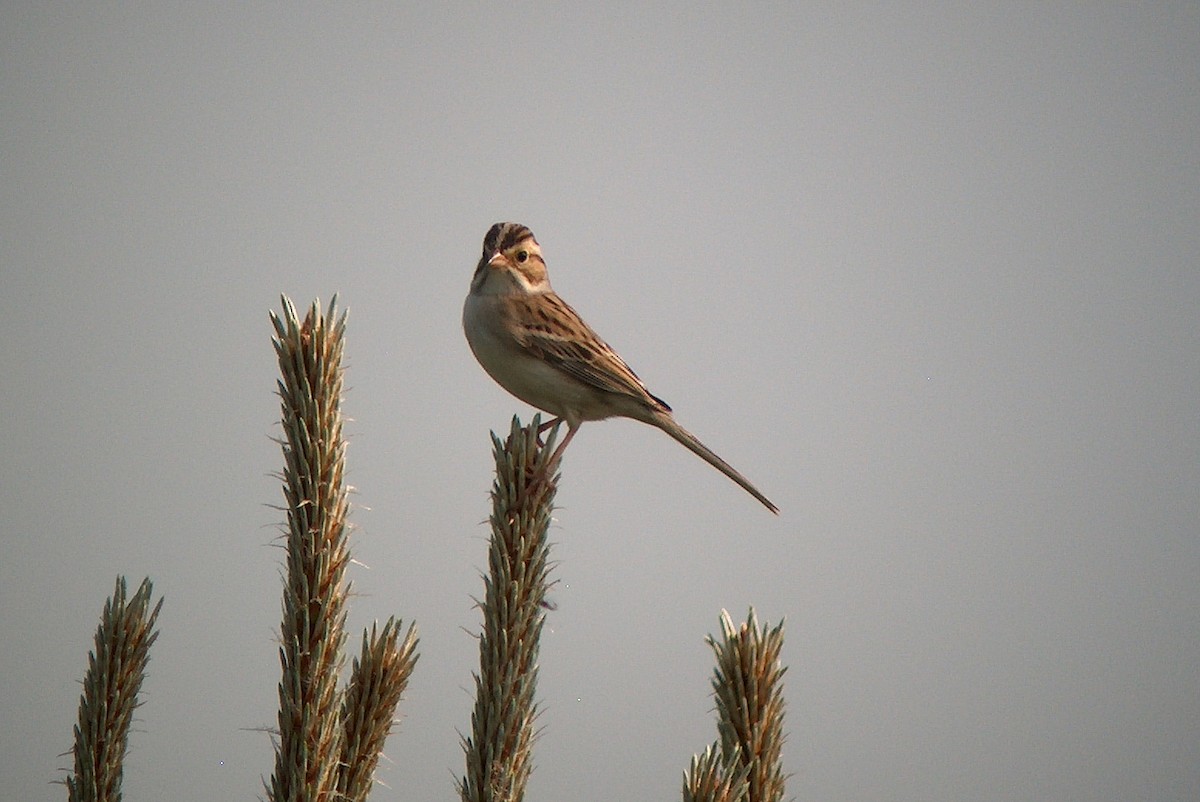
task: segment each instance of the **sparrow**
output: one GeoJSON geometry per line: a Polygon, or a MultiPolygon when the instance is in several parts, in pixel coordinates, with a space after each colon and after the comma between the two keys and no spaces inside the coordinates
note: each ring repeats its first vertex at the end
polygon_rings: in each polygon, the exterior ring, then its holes
{"type": "Polygon", "coordinates": [[[541,430],[565,421],[569,431],[550,459],[556,462],[583,422],[624,416],[659,428],[738,484],[772,512],[778,514],[778,508],[741,474],[676,422],[669,404],[652,394],[618,354],[552,289],[539,244],[528,226],[507,222],[494,224],[483,239],[483,249],[463,307],[463,328],[470,347],[481,366],[502,387],[521,400],[554,416],[541,430]]]}

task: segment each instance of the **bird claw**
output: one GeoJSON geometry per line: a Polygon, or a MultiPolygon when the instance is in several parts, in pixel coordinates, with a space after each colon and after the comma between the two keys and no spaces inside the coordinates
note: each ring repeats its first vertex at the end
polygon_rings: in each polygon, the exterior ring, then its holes
{"type": "Polygon", "coordinates": [[[542,434],[550,428],[558,425],[563,420],[560,418],[554,418],[539,425],[536,435],[536,442],[539,448],[544,448],[545,444],[542,438],[542,434]]]}

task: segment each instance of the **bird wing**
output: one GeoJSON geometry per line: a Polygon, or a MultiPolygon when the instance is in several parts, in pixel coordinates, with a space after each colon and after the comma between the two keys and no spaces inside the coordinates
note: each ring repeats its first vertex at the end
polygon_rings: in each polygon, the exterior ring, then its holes
{"type": "Polygon", "coordinates": [[[517,319],[517,341],[528,352],[583,383],[604,391],[630,396],[647,404],[669,412],[671,407],[649,392],[645,385],[613,349],[600,338],[565,301],[551,292],[522,298],[514,311],[517,319]]]}

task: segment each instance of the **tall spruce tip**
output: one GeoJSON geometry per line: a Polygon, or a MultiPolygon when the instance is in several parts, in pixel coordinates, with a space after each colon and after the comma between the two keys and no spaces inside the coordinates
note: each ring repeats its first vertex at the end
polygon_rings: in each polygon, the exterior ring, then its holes
{"type": "Polygon", "coordinates": [[[711,681],[718,719],[718,729],[722,754],[727,761],[736,761],[749,771],[749,802],[779,802],[783,797],[786,777],[782,770],[781,752],[785,737],[783,726],[785,705],[782,678],[786,671],[780,660],[783,640],[783,623],[760,626],[755,611],[751,606],[745,624],[736,625],[725,609],[721,616],[722,639],[710,636],[706,639],[714,652],[716,663],[711,681]]]}
{"type": "Polygon", "coordinates": [[[469,735],[462,736],[466,769],[457,787],[463,802],[520,802],[532,768],[532,745],[536,738],[538,655],[550,569],[548,531],[555,487],[547,465],[546,449],[538,444],[539,415],[526,427],[514,416],[504,439],[492,431],[496,474],[492,489],[491,533],[483,598],[479,605],[483,620],[478,640],[480,653],[479,671],[473,673],[476,696],[469,735]]]}
{"type": "Polygon", "coordinates": [[[74,769],[64,780],[70,802],[115,802],[121,799],[123,769],[134,712],[141,704],[140,697],[151,647],[157,637],[155,625],[163,600],[150,609],[153,586],[149,578],[145,578],[130,598],[124,576],[117,576],[113,595],[106,600],[94,640],[94,648],[89,654],[78,711],[78,722],[73,729],[75,742],[73,747],[74,769]]]}
{"type": "Polygon", "coordinates": [[[319,300],[312,303],[302,324],[292,300],[282,295],[283,314],[274,318],[280,373],[279,389],[284,435],[280,442],[284,463],[282,475],[286,509],[286,574],[283,581],[283,612],[280,630],[279,728],[274,771],[265,785],[268,800],[325,799],[336,789],[343,748],[338,681],[344,658],[346,603],[350,587],[344,572],[350,560],[347,515],[349,511],[348,492],[344,482],[345,454],[341,407],[341,330],[330,330],[322,316],[319,300]]]}

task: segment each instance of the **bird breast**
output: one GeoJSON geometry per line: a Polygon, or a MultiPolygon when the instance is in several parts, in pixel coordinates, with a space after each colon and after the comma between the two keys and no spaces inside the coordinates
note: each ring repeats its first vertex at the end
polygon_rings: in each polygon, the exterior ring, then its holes
{"type": "Polygon", "coordinates": [[[615,415],[610,403],[605,403],[604,393],[568,375],[551,364],[528,352],[514,337],[508,324],[508,307],[503,297],[470,294],[464,303],[463,326],[469,345],[479,363],[492,378],[506,390],[526,403],[576,424],[585,420],[597,420],[615,415]]]}

